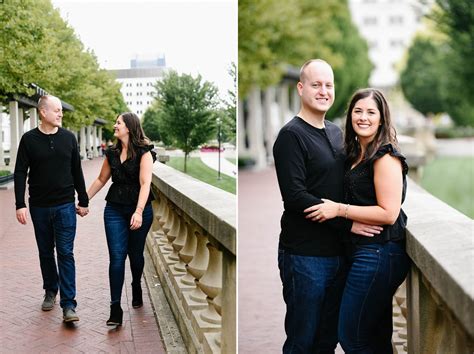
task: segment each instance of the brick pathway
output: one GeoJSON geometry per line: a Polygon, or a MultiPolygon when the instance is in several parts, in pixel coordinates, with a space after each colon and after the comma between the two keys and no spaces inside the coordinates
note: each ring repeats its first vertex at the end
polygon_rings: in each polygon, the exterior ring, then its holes
{"type": "MultiPolygon", "coordinates": [[[[238,301],[239,323],[238,331],[239,354],[268,353],[281,353],[281,348],[286,337],[284,331],[284,319],[285,307],[282,295],[282,290],[277,261],[277,251],[280,228],[280,222],[283,206],[274,168],[268,168],[259,172],[239,171],[238,182],[239,217],[238,234],[238,254],[239,288],[238,301]]],[[[343,353],[339,346],[336,353],[343,353]]]]}
{"type": "MultiPolygon", "coordinates": [[[[90,207],[91,212],[87,217],[78,219],[75,249],[78,313],[80,321],[69,327],[62,322],[62,311],[57,303],[52,311],[44,312],[40,308],[43,295],[42,283],[37,250],[30,216],[26,226],[19,224],[15,219],[14,196],[13,189],[0,191],[0,353],[165,353],[163,344],[144,282],[144,306],[140,309],[132,309],[131,304],[131,278],[127,263],[127,270],[122,301],[124,312],[124,322],[122,327],[117,329],[105,326],[109,313],[108,256],[102,217],[108,185],[93,200],[90,207]]],[[[87,186],[97,177],[103,159],[96,159],[92,161],[83,161],[83,167],[87,186]]]]}

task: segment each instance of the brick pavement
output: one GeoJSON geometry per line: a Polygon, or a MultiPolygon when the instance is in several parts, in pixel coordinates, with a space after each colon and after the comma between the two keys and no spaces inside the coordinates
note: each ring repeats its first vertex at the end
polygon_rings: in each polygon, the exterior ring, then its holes
{"type": "MultiPolygon", "coordinates": [[[[284,331],[284,319],[285,307],[282,295],[282,290],[277,261],[277,251],[280,228],[280,219],[283,207],[274,168],[268,168],[259,172],[245,171],[239,171],[238,184],[239,217],[238,232],[238,270],[239,274],[238,297],[238,328],[239,354],[268,353],[281,353],[281,348],[286,337],[284,331]]],[[[339,346],[336,353],[343,353],[339,346]]]]}
{"type": "MultiPolygon", "coordinates": [[[[144,306],[140,309],[132,309],[131,304],[131,278],[127,263],[127,270],[122,301],[124,312],[124,322],[122,327],[117,329],[105,326],[109,313],[108,256],[102,217],[105,204],[104,198],[109,186],[105,186],[101,192],[92,200],[89,215],[78,220],[75,248],[78,313],[80,321],[72,325],[65,325],[62,321],[62,312],[57,301],[54,310],[47,312],[41,311],[43,291],[37,250],[30,217],[26,226],[19,224],[15,219],[14,196],[13,189],[0,191],[0,353],[166,353],[164,348],[146,286],[143,281],[144,297],[144,306]]],[[[84,161],[83,166],[87,187],[98,174],[103,160],[99,158],[91,161],[84,161]]]]}

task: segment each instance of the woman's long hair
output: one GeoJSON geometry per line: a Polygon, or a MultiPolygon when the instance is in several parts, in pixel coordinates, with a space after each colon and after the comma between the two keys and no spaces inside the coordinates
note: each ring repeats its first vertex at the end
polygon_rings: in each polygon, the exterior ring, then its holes
{"type": "MultiPolygon", "coordinates": [[[[137,149],[141,147],[146,147],[150,144],[150,140],[146,137],[140,122],[139,117],[135,113],[129,112],[118,114],[117,118],[121,116],[126,126],[129,130],[129,138],[127,152],[127,159],[134,159],[137,154],[137,149]]],[[[122,143],[118,138],[117,142],[113,148],[115,150],[120,154],[122,150],[122,143]]]]}
{"type": "Polygon", "coordinates": [[[362,160],[368,160],[372,158],[381,146],[389,143],[393,145],[393,147],[398,149],[398,144],[396,136],[396,132],[391,122],[390,112],[388,104],[383,94],[378,90],[370,88],[357,90],[352,97],[346,114],[345,135],[345,146],[348,164],[353,165],[357,160],[358,162],[361,152],[360,143],[352,125],[352,112],[356,103],[360,100],[370,97],[374,100],[380,113],[380,125],[374,139],[368,144],[362,160]]]}

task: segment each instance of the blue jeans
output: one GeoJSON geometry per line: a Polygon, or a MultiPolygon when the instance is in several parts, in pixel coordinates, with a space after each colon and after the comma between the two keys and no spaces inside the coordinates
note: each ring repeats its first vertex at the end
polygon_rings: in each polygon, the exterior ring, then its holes
{"type": "Polygon", "coordinates": [[[341,345],[346,354],[381,354],[392,353],[391,339],[393,330],[392,325],[392,298],[396,290],[404,280],[409,270],[410,262],[403,242],[388,242],[384,244],[355,245],[351,258],[351,263],[343,295],[339,316],[339,337],[341,345]]]}
{"type": "Polygon", "coordinates": [[[285,329],[287,337],[283,347],[283,353],[333,353],[337,345],[337,329],[338,313],[346,272],[346,267],[344,257],[317,257],[293,255],[279,248],[278,261],[283,288],[283,296],[286,304],[285,329]]]}
{"type": "Polygon", "coordinates": [[[75,308],[77,304],[75,300],[76,293],[75,276],[75,264],[73,251],[76,228],[76,212],[74,203],[69,203],[51,207],[38,207],[30,206],[30,212],[34,228],[37,245],[39,252],[40,265],[43,281],[43,288],[47,291],[57,293],[58,287],[60,291],[60,306],[63,308],[75,308]],[[56,245],[58,267],[56,267],[56,262],[54,251],[56,245]]]}
{"type": "Polygon", "coordinates": [[[107,202],[104,212],[104,220],[107,242],[109,253],[109,278],[111,297],[111,304],[120,304],[125,272],[125,261],[128,254],[130,264],[133,284],[140,284],[144,266],[144,257],[143,255],[146,237],[151,226],[153,218],[153,213],[151,203],[148,203],[143,211],[142,220],[142,226],[136,230],[130,230],[130,223],[132,215],[136,209],[136,205],[123,205],[107,202]]]}

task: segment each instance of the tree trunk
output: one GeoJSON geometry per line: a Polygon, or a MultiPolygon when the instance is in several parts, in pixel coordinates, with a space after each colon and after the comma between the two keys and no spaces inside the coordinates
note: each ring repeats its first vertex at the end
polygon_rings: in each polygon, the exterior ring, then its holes
{"type": "Polygon", "coordinates": [[[186,151],[184,159],[184,173],[187,173],[187,162],[188,154],[186,151]]]}

